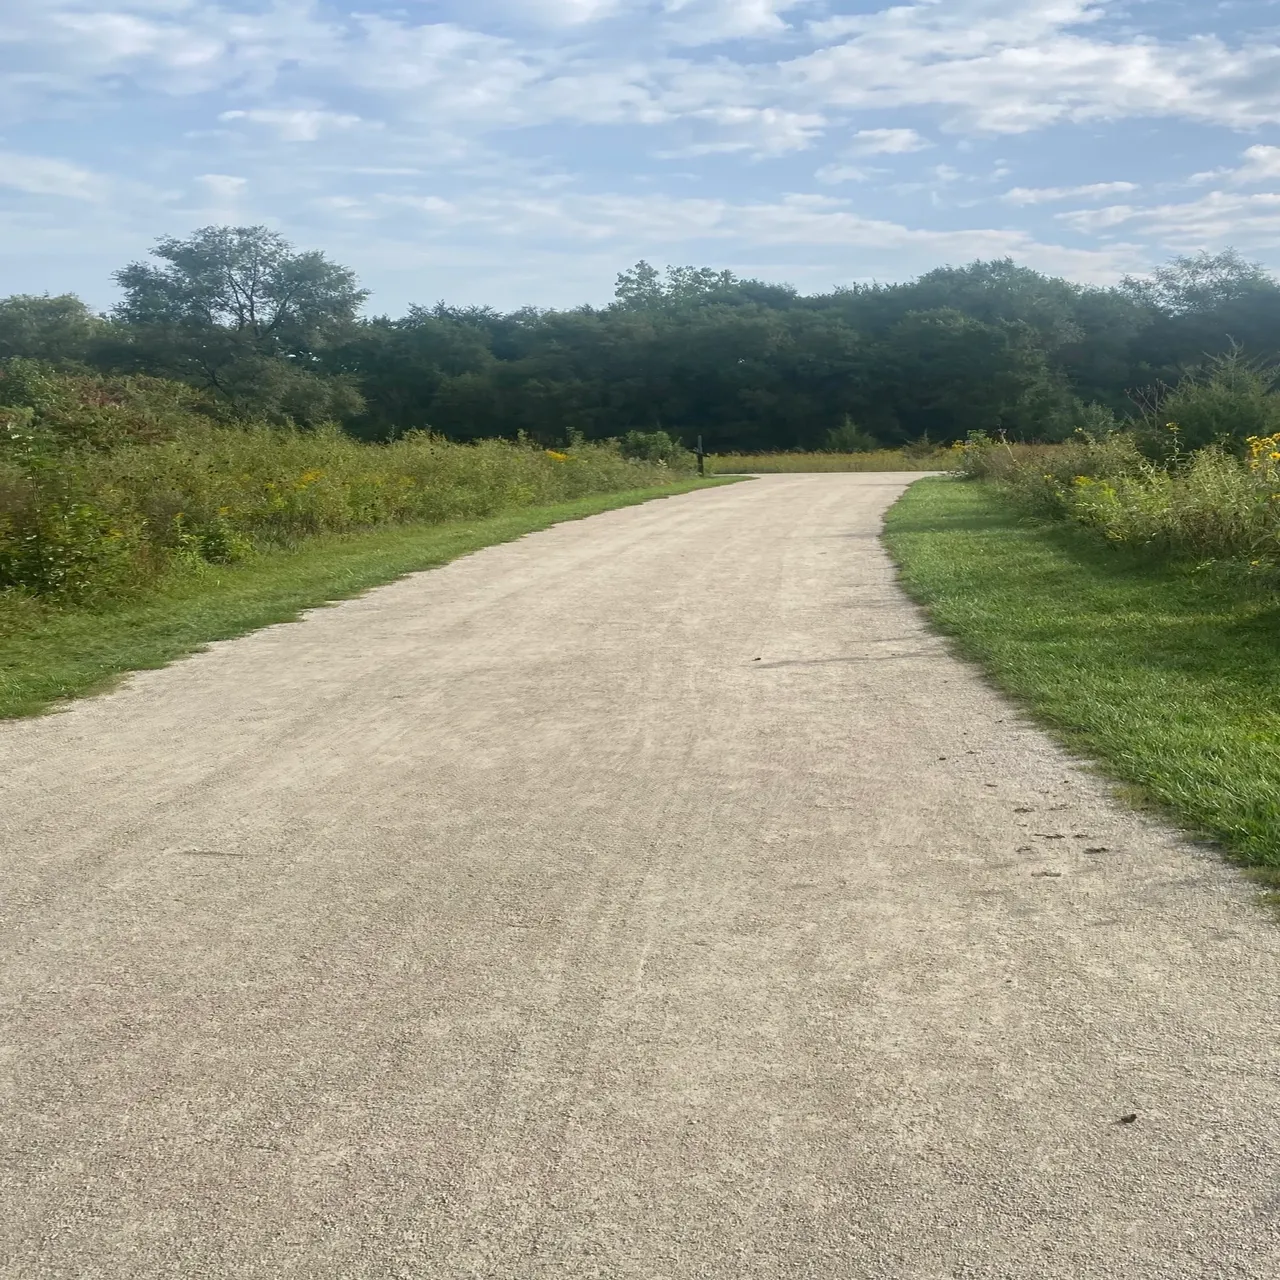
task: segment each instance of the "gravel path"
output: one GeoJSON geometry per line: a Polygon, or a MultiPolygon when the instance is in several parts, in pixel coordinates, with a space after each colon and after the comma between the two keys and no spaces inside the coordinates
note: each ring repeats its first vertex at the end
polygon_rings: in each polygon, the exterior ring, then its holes
{"type": "Polygon", "coordinates": [[[0,1276],[17,1280],[156,1277],[723,1280],[770,1277],[906,1280],[1271,1280],[1280,1273],[1280,933],[1217,858],[1123,808],[931,636],[899,591],[877,537],[881,515],[909,475],[771,477],[569,523],[210,651],[47,719],[0,725],[0,1276]]]}

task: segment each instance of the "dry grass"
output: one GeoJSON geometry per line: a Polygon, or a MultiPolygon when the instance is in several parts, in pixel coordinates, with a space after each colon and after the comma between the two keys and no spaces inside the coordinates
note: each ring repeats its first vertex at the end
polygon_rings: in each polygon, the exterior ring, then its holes
{"type": "Polygon", "coordinates": [[[953,465],[953,455],[950,449],[923,451],[885,450],[839,453],[832,452],[712,455],[708,457],[708,472],[720,475],[741,474],[913,471],[920,472],[947,470],[953,465]]]}

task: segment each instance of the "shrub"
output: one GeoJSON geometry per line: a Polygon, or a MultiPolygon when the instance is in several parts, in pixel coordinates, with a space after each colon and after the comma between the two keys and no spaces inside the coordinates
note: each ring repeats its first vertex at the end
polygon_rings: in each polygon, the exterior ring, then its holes
{"type": "Polygon", "coordinates": [[[285,545],[322,532],[357,530],[395,522],[431,522],[488,516],[504,509],[556,502],[595,493],[661,485],[692,469],[692,457],[676,446],[662,458],[627,457],[616,444],[580,444],[566,451],[547,451],[524,442],[486,441],[462,446],[419,432],[385,445],[359,443],[331,426],[309,431],[265,426],[218,424],[198,413],[187,388],[152,380],[117,380],[63,375],[26,363],[4,371],[0,391],[19,402],[0,409],[0,599],[16,599],[77,600],[135,589],[169,568],[235,561],[263,547],[285,545]]]}
{"type": "Polygon", "coordinates": [[[622,455],[631,459],[653,463],[659,463],[684,469],[691,467],[694,461],[694,454],[664,430],[645,431],[631,430],[621,438],[619,445],[622,455]]]}
{"type": "Polygon", "coordinates": [[[1149,546],[1172,553],[1211,559],[1247,559],[1257,565],[1274,562],[1280,553],[1280,434],[1251,440],[1246,460],[1213,445],[1198,451],[1182,466],[1171,469],[1147,462],[1133,473],[1108,479],[1079,476],[1064,501],[1065,513],[1115,542],[1149,546]]]}
{"type": "Polygon", "coordinates": [[[1210,360],[1203,370],[1186,375],[1172,390],[1163,389],[1147,395],[1142,431],[1143,449],[1160,461],[1212,445],[1243,456],[1251,439],[1268,437],[1280,432],[1280,397],[1277,393],[1276,370],[1245,358],[1238,350],[1210,360]]]}
{"type": "Polygon", "coordinates": [[[837,453],[867,453],[877,451],[882,447],[875,437],[856,425],[850,417],[846,415],[841,425],[828,432],[826,440],[826,450],[837,453]]]}

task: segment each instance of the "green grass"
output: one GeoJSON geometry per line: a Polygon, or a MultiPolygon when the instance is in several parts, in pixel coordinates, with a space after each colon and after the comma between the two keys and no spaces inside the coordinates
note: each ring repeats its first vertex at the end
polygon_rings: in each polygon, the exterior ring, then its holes
{"type": "Polygon", "coordinates": [[[818,452],[806,453],[739,454],[712,455],[708,457],[708,468],[714,474],[852,472],[916,471],[946,470],[955,463],[954,455],[947,448],[928,455],[909,455],[900,450],[887,450],[847,453],[818,452]]]}
{"type": "Polygon", "coordinates": [[[656,488],[610,493],[547,506],[520,509],[488,518],[429,525],[400,525],[360,534],[324,535],[300,543],[295,549],[262,553],[241,564],[170,578],[156,593],[106,609],[73,609],[51,612],[0,638],[0,718],[35,715],[65,700],[107,689],[127,672],[159,667],[216,641],[236,637],[271,624],[295,620],[303,610],[351,597],[412,572],[435,567],[464,555],[563,522],[732,480],[691,481],[656,488]]]}
{"type": "Polygon", "coordinates": [[[1178,564],[1111,546],[1087,529],[1027,522],[988,485],[939,479],[917,483],[889,513],[885,538],[907,589],[926,606],[937,626],[1065,742],[1197,833],[1215,839],[1266,883],[1280,889],[1280,596],[1241,575],[1178,564]]]}

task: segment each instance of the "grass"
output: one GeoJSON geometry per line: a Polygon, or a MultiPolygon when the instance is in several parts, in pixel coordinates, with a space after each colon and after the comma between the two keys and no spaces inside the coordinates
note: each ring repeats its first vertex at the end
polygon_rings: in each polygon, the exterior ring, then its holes
{"type": "Polygon", "coordinates": [[[1070,747],[1100,762],[1108,772],[1192,830],[1215,840],[1273,890],[1280,885],[1280,595],[1247,578],[1110,546],[1095,533],[1070,525],[1029,523],[987,484],[938,479],[914,485],[889,514],[885,537],[907,589],[927,607],[936,625],[1070,747]]]}
{"type": "Polygon", "coordinates": [[[712,455],[708,457],[708,469],[714,474],[845,472],[922,471],[945,470],[954,463],[953,454],[948,448],[927,455],[907,454],[900,450],[883,450],[847,453],[820,452],[804,453],[738,454],[712,455]]]}
{"type": "Polygon", "coordinates": [[[216,641],[233,638],[268,625],[296,620],[302,611],[356,595],[409,573],[435,567],[464,555],[559,523],[732,480],[689,481],[666,486],[604,494],[551,505],[522,508],[488,518],[427,525],[399,525],[357,534],[328,534],[305,540],[294,549],[265,552],[232,566],[210,566],[199,575],[175,575],[143,598],[108,608],[48,611],[0,638],[0,719],[39,714],[68,699],[106,690],[128,672],[160,667],[216,641]]]}

